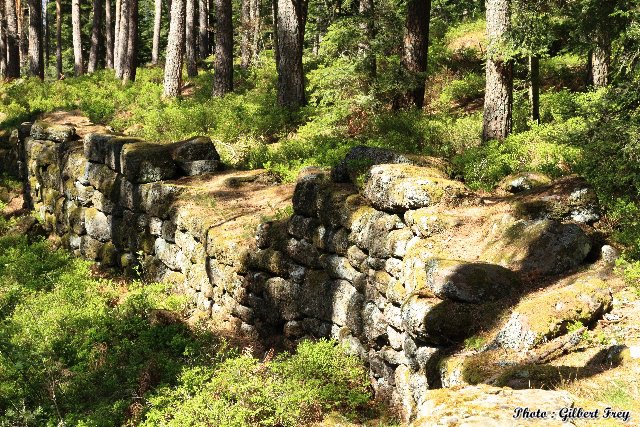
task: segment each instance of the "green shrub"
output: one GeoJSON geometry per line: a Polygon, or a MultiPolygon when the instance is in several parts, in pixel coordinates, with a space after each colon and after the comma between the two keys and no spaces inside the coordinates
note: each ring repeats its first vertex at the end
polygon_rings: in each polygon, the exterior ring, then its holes
{"type": "Polygon", "coordinates": [[[271,361],[261,362],[247,355],[228,359],[213,369],[206,370],[195,368],[184,370],[177,387],[160,389],[150,400],[151,406],[143,425],[192,426],[218,425],[223,426],[299,426],[319,421],[324,412],[338,409],[349,413],[361,408],[370,398],[366,371],[354,357],[345,355],[341,347],[330,341],[322,340],[314,343],[307,341],[300,344],[295,354],[281,354],[271,361]]]}
{"type": "Polygon", "coordinates": [[[443,105],[448,106],[452,104],[464,104],[482,97],[485,89],[485,76],[475,73],[467,73],[462,78],[451,81],[442,90],[439,100],[443,105]]]}

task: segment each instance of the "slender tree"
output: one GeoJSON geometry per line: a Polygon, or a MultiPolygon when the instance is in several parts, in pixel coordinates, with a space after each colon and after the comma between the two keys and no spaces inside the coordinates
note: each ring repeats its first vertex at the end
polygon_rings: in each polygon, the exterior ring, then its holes
{"type": "Polygon", "coordinates": [[[43,42],[43,37],[42,30],[43,26],[42,17],[42,0],[28,0],[29,14],[29,34],[28,43],[29,69],[31,75],[44,79],[43,42]]]}
{"type": "Polygon", "coordinates": [[[511,131],[512,125],[513,71],[513,62],[508,58],[504,58],[505,39],[510,26],[510,0],[486,0],[487,32],[489,46],[486,67],[486,82],[483,121],[483,140],[497,139],[502,140],[506,138],[511,131]]]}
{"type": "Polygon", "coordinates": [[[24,26],[25,14],[29,12],[25,10],[22,0],[16,0],[16,10],[18,26],[19,49],[20,57],[20,62],[21,66],[27,66],[28,62],[28,38],[27,29],[25,25],[24,26]]]}
{"type": "Polygon", "coordinates": [[[595,88],[599,88],[607,86],[609,82],[611,55],[611,43],[610,36],[607,29],[603,28],[598,28],[596,31],[592,52],[591,50],[590,73],[589,79],[595,88]]]}
{"type": "Polygon", "coordinates": [[[56,0],[56,73],[57,79],[63,79],[62,60],[62,48],[61,25],[61,0],[56,0]]]}
{"type": "Polygon", "coordinates": [[[252,57],[251,50],[253,33],[251,29],[251,6],[252,0],[241,0],[241,30],[240,28],[241,38],[240,44],[241,52],[241,67],[246,70],[250,65],[252,57]]]}
{"type": "Polygon", "coordinates": [[[261,35],[261,0],[251,0],[251,10],[250,12],[252,25],[251,26],[253,33],[251,39],[252,45],[251,49],[252,53],[252,62],[257,61],[260,47],[261,35]]]}
{"type": "Polygon", "coordinates": [[[540,57],[536,55],[531,55],[528,57],[529,79],[529,98],[531,106],[531,120],[535,123],[540,123],[540,57]]]}
{"type": "Polygon", "coordinates": [[[166,52],[166,61],[164,71],[164,89],[163,93],[165,97],[177,97],[180,93],[181,88],[182,60],[184,51],[185,29],[185,0],[172,0],[171,9],[170,25],[168,41],[166,52]]]}
{"type": "Polygon", "coordinates": [[[120,64],[119,52],[120,40],[120,22],[121,12],[122,0],[115,0],[115,16],[114,37],[114,41],[113,52],[114,62],[113,67],[117,77],[120,64]]]}
{"type": "Polygon", "coordinates": [[[361,16],[362,22],[360,26],[361,32],[361,40],[359,44],[359,52],[363,59],[364,67],[370,79],[376,76],[376,59],[371,48],[371,43],[375,37],[374,16],[374,0],[360,0],[359,5],[359,12],[361,16]]]}
{"type": "Polygon", "coordinates": [[[98,54],[103,48],[102,44],[103,42],[101,30],[103,10],[102,9],[102,0],[93,0],[93,16],[92,23],[91,44],[89,56],[89,60],[87,70],[90,73],[95,72],[98,66],[98,54]]]}
{"type": "Polygon", "coordinates": [[[278,101],[279,105],[291,108],[296,108],[306,104],[304,89],[304,74],[302,61],[304,32],[306,22],[307,4],[306,0],[277,0],[276,6],[277,56],[278,88],[278,101]]]}
{"type": "Polygon", "coordinates": [[[124,84],[130,81],[135,81],[137,64],[137,50],[138,28],[139,9],[138,0],[129,0],[128,9],[126,17],[127,25],[127,31],[126,50],[123,54],[122,71],[122,78],[124,84]]]}
{"type": "Polygon", "coordinates": [[[198,11],[198,38],[199,56],[200,60],[203,60],[209,56],[209,0],[199,0],[198,11]]]}
{"type": "Polygon", "coordinates": [[[198,75],[197,66],[197,57],[196,59],[197,52],[196,43],[197,41],[195,27],[197,15],[196,10],[197,0],[186,0],[185,31],[185,59],[188,77],[194,77],[198,75]]]}
{"type": "Polygon", "coordinates": [[[49,23],[50,19],[49,15],[48,7],[50,0],[44,0],[43,12],[44,14],[43,20],[44,20],[43,24],[44,38],[44,67],[47,68],[49,67],[50,51],[50,34],[49,23]]]}
{"type": "Polygon", "coordinates": [[[117,61],[114,65],[117,79],[122,79],[124,75],[127,59],[126,57],[129,38],[129,19],[128,19],[130,12],[131,0],[120,0],[120,13],[118,33],[117,37],[118,43],[115,47],[117,61]]]}
{"type": "Polygon", "coordinates": [[[73,40],[74,62],[74,72],[77,77],[84,73],[83,56],[81,37],[80,5],[80,0],[72,0],[72,36],[73,40]]]}
{"type": "Polygon", "coordinates": [[[105,53],[105,63],[107,68],[112,69],[114,64],[113,52],[114,44],[111,11],[111,0],[105,0],[105,40],[106,44],[105,53]]]}
{"type": "Polygon", "coordinates": [[[405,28],[402,59],[401,64],[411,81],[409,91],[405,96],[404,105],[412,105],[418,108],[422,108],[424,104],[425,84],[427,67],[429,23],[430,19],[431,0],[409,0],[407,4],[406,23],[405,28]]]}
{"type": "Polygon", "coordinates": [[[18,22],[16,12],[16,3],[12,0],[5,0],[6,37],[7,40],[6,45],[6,61],[7,63],[6,76],[11,79],[20,77],[20,52],[19,41],[18,22]]]}
{"type": "Polygon", "coordinates": [[[154,0],[154,27],[153,31],[152,52],[152,65],[157,65],[159,60],[160,38],[161,25],[162,9],[162,0],[154,0]]]}
{"type": "Polygon", "coordinates": [[[6,48],[7,50],[6,41],[6,28],[4,15],[5,13],[5,8],[4,4],[5,0],[0,0],[0,79],[5,79],[7,75],[6,48]]]}
{"type": "Polygon", "coordinates": [[[232,4],[231,0],[214,0],[217,19],[215,33],[215,50],[214,73],[213,96],[219,97],[233,91],[233,38],[232,15],[232,4]]]}

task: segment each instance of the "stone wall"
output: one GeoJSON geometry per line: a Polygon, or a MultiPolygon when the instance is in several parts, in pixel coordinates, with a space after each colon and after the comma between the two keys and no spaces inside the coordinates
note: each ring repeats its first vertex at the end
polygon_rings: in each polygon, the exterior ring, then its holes
{"type": "MultiPolygon", "coordinates": [[[[397,405],[406,419],[411,419],[427,389],[443,385],[442,360],[476,332],[500,327],[510,309],[527,290],[524,278],[542,278],[569,271],[582,264],[593,250],[586,224],[577,225],[577,219],[597,220],[597,202],[581,180],[567,180],[538,193],[487,202],[447,176],[445,164],[435,159],[407,157],[376,149],[357,148],[332,172],[311,168],[300,174],[293,196],[293,216],[277,220],[263,220],[259,208],[244,211],[245,227],[229,226],[241,215],[230,214],[221,222],[216,215],[226,209],[211,203],[194,193],[196,185],[186,177],[208,173],[196,184],[201,185],[218,177],[219,158],[211,141],[202,137],[170,144],[154,144],[136,139],[92,133],[79,140],[73,128],[37,122],[31,126],[26,124],[2,145],[14,155],[0,165],[7,171],[18,171],[25,184],[27,203],[40,215],[49,231],[60,236],[64,245],[85,258],[125,270],[137,269],[154,280],[166,280],[191,297],[198,312],[246,337],[292,348],[301,338],[334,337],[367,362],[377,394],[397,405]]],[[[234,177],[215,187],[215,194],[234,203],[243,197],[237,189],[244,177],[234,177]]]]}

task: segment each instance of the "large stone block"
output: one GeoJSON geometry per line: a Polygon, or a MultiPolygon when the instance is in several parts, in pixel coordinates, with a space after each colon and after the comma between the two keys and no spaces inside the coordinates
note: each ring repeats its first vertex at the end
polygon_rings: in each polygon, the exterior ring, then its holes
{"type": "Polygon", "coordinates": [[[87,180],[90,185],[110,199],[113,199],[119,191],[118,174],[105,165],[96,163],[90,163],[87,165],[86,172],[87,180]]]}
{"type": "Polygon", "coordinates": [[[107,154],[109,147],[109,141],[115,137],[114,135],[106,134],[90,133],[85,136],[83,140],[83,149],[84,157],[88,160],[95,163],[105,163],[107,154]]]}
{"type": "Polygon", "coordinates": [[[111,217],[106,215],[95,208],[87,208],[85,211],[85,227],[88,235],[89,235],[95,239],[105,242],[112,239],[113,234],[111,217]]]}
{"type": "Polygon", "coordinates": [[[403,212],[410,209],[416,209],[433,205],[437,203],[446,195],[458,195],[463,193],[467,190],[462,183],[450,180],[438,169],[404,165],[379,165],[371,168],[366,177],[363,193],[371,202],[374,207],[388,212],[403,212]]]}
{"type": "Polygon", "coordinates": [[[105,156],[104,163],[117,173],[122,173],[121,160],[121,153],[124,146],[135,143],[145,143],[142,139],[138,138],[124,137],[113,137],[104,142],[105,148],[105,156]]]}
{"type": "Polygon", "coordinates": [[[172,157],[171,145],[141,142],[123,145],[120,155],[120,160],[121,172],[131,183],[147,183],[171,179],[177,176],[177,169],[172,157]]]}
{"type": "Polygon", "coordinates": [[[172,145],[172,157],[178,167],[184,175],[190,176],[213,172],[219,169],[220,165],[220,157],[216,150],[214,145],[209,137],[196,137],[188,140],[177,142],[172,145]]]}
{"type": "Polygon", "coordinates": [[[68,142],[76,138],[76,132],[74,127],[65,125],[50,124],[39,120],[34,122],[31,128],[30,134],[34,139],[47,140],[59,143],[68,142]]]}

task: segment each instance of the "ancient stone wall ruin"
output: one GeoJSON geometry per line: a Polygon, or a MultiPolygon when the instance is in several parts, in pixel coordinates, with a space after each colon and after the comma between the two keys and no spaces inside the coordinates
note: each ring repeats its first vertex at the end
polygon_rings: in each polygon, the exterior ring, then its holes
{"type": "MultiPolygon", "coordinates": [[[[16,173],[24,180],[28,206],[37,212],[50,232],[60,236],[64,245],[85,258],[125,270],[138,269],[154,280],[165,280],[190,296],[199,313],[248,337],[290,347],[305,337],[332,337],[338,339],[368,363],[377,394],[395,403],[409,419],[427,388],[461,382],[460,376],[448,371],[446,362],[464,340],[481,330],[497,329],[496,337],[486,349],[536,345],[561,335],[567,319],[561,317],[552,329],[529,322],[508,320],[519,299],[550,277],[580,267],[593,251],[587,223],[598,218],[597,202],[581,180],[568,179],[544,188],[541,192],[483,200],[446,174],[446,165],[434,159],[407,157],[376,149],[357,148],[332,172],[311,168],[302,172],[293,195],[293,216],[268,220],[260,217],[258,208],[219,219],[221,207],[198,195],[196,189],[219,176],[219,158],[211,141],[203,137],[170,144],[153,144],[138,139],[91,133],[80,140],[72,127],[36,123],[24,125],[3,141],[3,170],[16,173]],[[249,219],[242,228],[229,226],[240,217],[249,219]],[[189,177],[206,174],[195,183],[189,177]]],[[[587,322],[611,302],[599,279],[582,277],[570,281],[575,291],[568,299],[584,293],[581,283],[599,298],[588,300],[576,316],[587,322]]],[[[239,199],[243,176],[233,176],[215,185],[217,198],[239,199]]]]}

